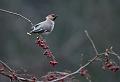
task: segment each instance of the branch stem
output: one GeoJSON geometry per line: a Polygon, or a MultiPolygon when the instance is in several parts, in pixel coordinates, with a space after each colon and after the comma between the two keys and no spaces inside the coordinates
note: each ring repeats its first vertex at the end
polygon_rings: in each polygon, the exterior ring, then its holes
{"type": "Polygon", "coordinates": [[[85,33],[88,38],[90,41],[93,47],[96,54],[97,56],[99,54],[96,47],[95,46],[94,42],[93,41],[89,35],[86,29],[85,32],[85,33]]]}
{"type": "Polygon", "coordinates": [[[0,11],[11,14],[18,16],[24,19],[30,23],[31,25],[32,27],[33,25],[33,24],[31,20],[20,14],[6,10],[2,9],[0,9],[0,11]]]}

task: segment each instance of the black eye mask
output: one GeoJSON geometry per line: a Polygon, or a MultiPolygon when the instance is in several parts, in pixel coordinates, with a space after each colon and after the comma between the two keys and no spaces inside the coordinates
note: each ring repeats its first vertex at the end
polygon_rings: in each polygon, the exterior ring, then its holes
{"type": "Polygon", "coordinates": [[[53,22],[57,17],[57,16],[53,18],[53,22]]]}

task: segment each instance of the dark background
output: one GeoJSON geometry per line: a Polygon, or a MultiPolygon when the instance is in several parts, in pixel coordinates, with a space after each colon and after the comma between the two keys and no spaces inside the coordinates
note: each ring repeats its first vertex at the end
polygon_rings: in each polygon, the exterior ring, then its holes
{"type": "MultiPolygon", "coordinates": [[[[40,77],[46,74],[47,74],[47,72],[56,70],[57,71],[66,71],[64,70],[74,71],[79,68],[81,61],[80,63],[81,54],[84,54],[83,59],[83,63],[87,62],[87,60],[88,60],[94,56],[94,51],[91,45],[84,32],[84,30],[87,30],[92,38],[99,52],[99,53],[104,52],[105,48],[107,48],[111,46],[113,46],[113,50],[120,54],[120,20],[120,0],[0,0],[0,8],[8,10],[19,13],[30,19],[34,24],[44,20],[47,15],[51,13],[55,13],[59,15],[58,19],[56,21],[55,28],[53,32],[48,36],[45,37],[50,47],[59,63],[54,69],[50,67],[49,63],[48,65],[49,60],[44,56],[43,57],[42,51],[40,48],[35,45],[35,36],[30,37],[25,33],[29,31],[30,31],[31,25],[23,19],[17,16],[2,12],[0,12],[0,59],[6,63],[12,68],[16,70],[26,71],[27,73],[34,74],[40,77]]],[[[107,71],[102,70],[101,67],[101,63],[95,63],[93,64],[88,66],[88,69],[92,78],[92,82],[120,82],[120,74],[119,72],[115,73],[107,71]]],[[[9,82],[7,77],[0,76],[0,82],[9,82]]],[[[89,82],[82,77],[81,78],[78,74],[77,79],[80,79],[80,82],[89,82]]]]}

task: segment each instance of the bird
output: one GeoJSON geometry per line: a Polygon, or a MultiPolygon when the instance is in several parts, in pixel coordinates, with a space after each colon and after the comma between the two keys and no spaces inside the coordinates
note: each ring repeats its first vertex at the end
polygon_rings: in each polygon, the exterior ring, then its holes
{"type": "Polygon", "coordinates": [[[32,30],[29,32],[27,32],[28,35],[37,34],[41,34],[39,35],[44,34],[46,34],[44,35],[51,33],[53,31],[55,23],[55,20],[58,16],[55,14],[48,14],[50,15],[46,16],[46,20],[32,26],[32,30]]]}

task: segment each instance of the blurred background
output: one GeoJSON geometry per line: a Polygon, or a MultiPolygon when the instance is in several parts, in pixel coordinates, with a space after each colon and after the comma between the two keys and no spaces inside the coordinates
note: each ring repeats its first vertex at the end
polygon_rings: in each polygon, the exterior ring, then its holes
{"type": "MultiPolygon", "coordinates": [[[[72,72],[79,68],[81,61],[81,54],[84,54],[82,63],[84,64],[88,60],[93,57],[95,53],[91,44],[84,32],[86,29],[93,40],[99,52],[100,53],[105,51],[105,48],[110,48],[108,47],[113,46],[113,50],[120,54],[120,4],[120,0],[0,0],[0,8],[3,9],[9,10],[14,12],[19,13],[30,19],[34,24],[38,23],[41,21],[45,20],[45,18],[48,14],[55,13],[59,15],[58,20],[57,18],[55,22],[56,22],[54,30],[50,35],[45,37],[49,45],[51,50],[53,51],[54,55],[59,63],[54,69],[49,65],[49,61],[42,53],[42,49],[35,45],[35,41],[36,37],[34,36],[30,37],[25,33],[29,31],[30,31],[31,25],[25,20],[17,16],[6,13],[0,11],[0,60],[4,61],[7,64],[12,68],[16,70],[20,71],[24,73],[25,72],[39,76],[39,77],[44,75],[48,72],[56,70],[57,71],[63,71],[68,70],[72,72]]],[[[102,65],[98,62],[99,63],[95,63],[88,66],[89,74],[90,72],[92,82],[120,82],[120,74],[119,72],[115,73],[101,69],[102,65]]],[[[0,82],[9,82],[9,79],[3,76],[0,76],[0,82]]],[[[81,81],[79,82],[88,82],[86,79],[77,75],[77,77],[75,77],[81,81]]]]}

